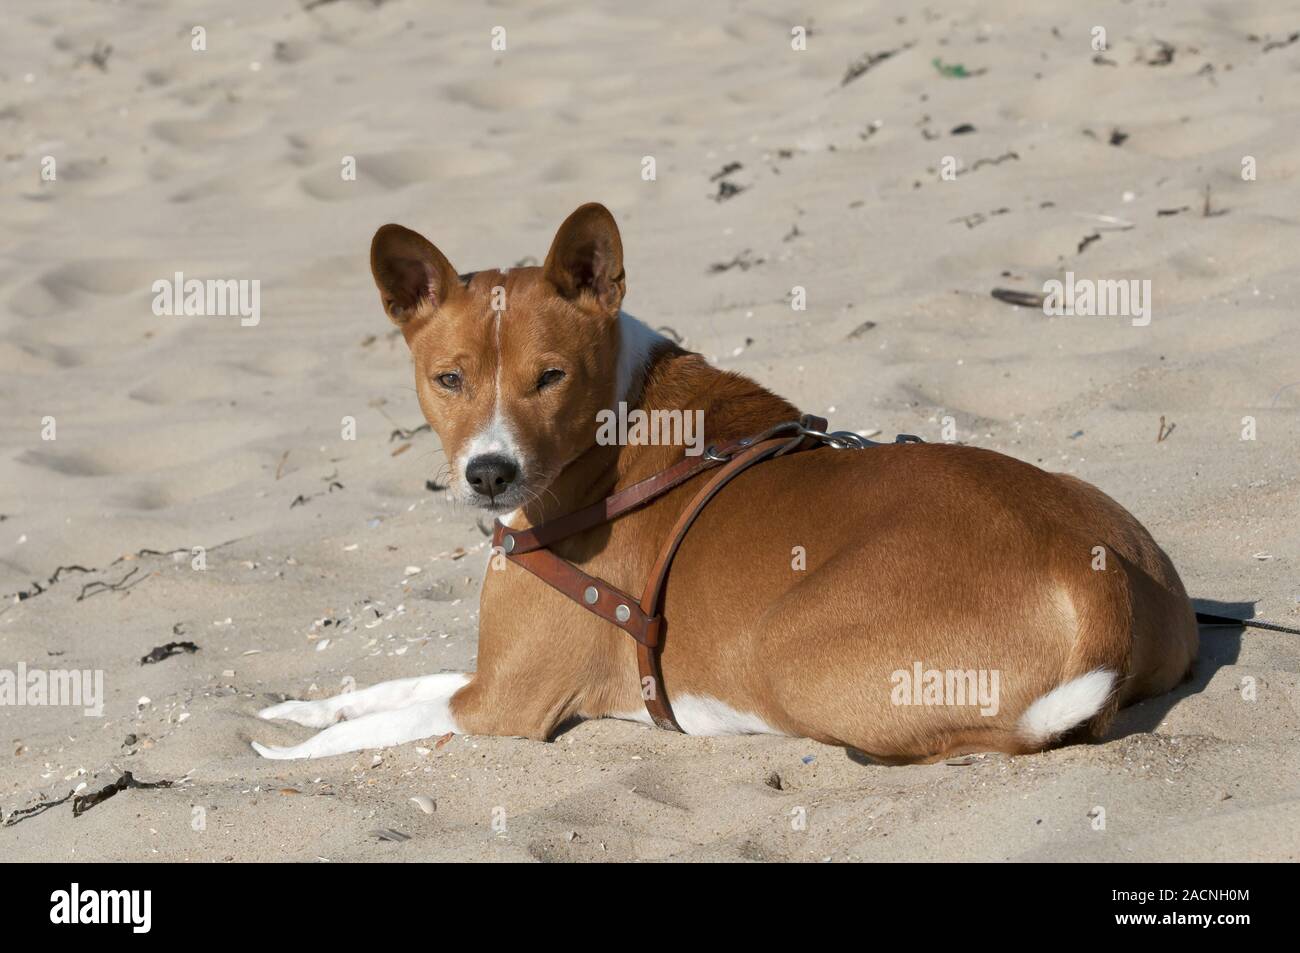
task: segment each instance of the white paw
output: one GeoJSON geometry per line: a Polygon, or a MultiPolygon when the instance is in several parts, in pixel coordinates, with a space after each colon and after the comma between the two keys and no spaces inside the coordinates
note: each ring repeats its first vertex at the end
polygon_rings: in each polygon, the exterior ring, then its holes
{"type": "Polygon", "coordinates": [[[252,748],[263,758],[275,760],[288,760],[298,758],[303,756],[292,753],[292,749],[288,748],[277,748],[265,746],[255,741],[251,742],[252,748]]]}
{"type": "Polygon", "coordinates": [[[306,727],[319,728],[328,727],[336,722],[341,714],[327,699],[323,701],[287,701],[264,709],[258,712],[258,717],[265,720],[287,720],[306,727]]]}

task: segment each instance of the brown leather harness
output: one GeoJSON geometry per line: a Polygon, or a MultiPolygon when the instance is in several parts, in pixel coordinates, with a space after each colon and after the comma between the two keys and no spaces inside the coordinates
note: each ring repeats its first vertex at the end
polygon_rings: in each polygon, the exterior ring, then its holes
{"type": "MultiPolygon", "coordinates": [[[[826,432],[826,420],[806,414],[802,419],[779,424],[758,435],[708,447],[700,457],[685,457],[674,465],[587,507],[527,529],[512,529],[497,519],[494,526],[493,549],[592,613],[628,632],[635,642],[644,703],[653,721],[660,727],[681,732],[664,689],[660,657],[666,623],[660,609],[670,566],[690,527],[706,505],[727,483],[758,462],[823,445],[837,449],[858,449],[882,445],[848,431],[826,432]],[[589,575],[550,550],[552,544],[614,520],[658,498],[709,469],[716,471],[683,509],[654,563],[640,601],[600,578],[589,575]]],[[[1197,622],[1208,625],[1253,626],[1290,632],[1298,630],[1272,623],[1215,616],[1197,612],[1197,622]]],[[[895,443],[923,442],[916,435],[900,434],[895,443]]]]}
{"type": "MultiPolygon", "coordinates": [[[[799,420],[776,425],[763,433],[708,447],[701,456],[687,457],[670,467],[582,509],[526,529],[512,529],[497,519],[494,526],[493,549],[591,612],[628,633],[635,642],[644,703],[654,723],[663,728],[680,731],[664,688],[660,659],[666,624],[660,609],[670,566],[690,527],[708,502],[731,480],[760,461],[820,446],[857,449],[879,445],[849,431],[827,432],[825,419],[806,415],[799,420]],[[640,601],[598,577],[587,574],[549,549],[554,543],[609,522],[648,503],[707,470],[717,471],[697,492],[680,515],[655,561],[640,601]]],[[[900,435],[896,442],[920,442],[914,435],[900,435]]]]}

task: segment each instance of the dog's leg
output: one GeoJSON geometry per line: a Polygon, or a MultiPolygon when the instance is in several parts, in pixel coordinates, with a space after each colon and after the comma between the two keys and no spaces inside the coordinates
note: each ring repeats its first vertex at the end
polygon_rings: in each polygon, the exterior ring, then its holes
{"type": "Polygon", "coordinates": [[[364,690],[314,702],[287,702],[259,712],[261,718],[286,718],[313,727],[332,725],[300,745],[274,749],[252,741],[253,748],[263,757],[280,760],[323,757],[370,748],[386,747],[459,730],[450,711],[450,698],[471,679],[458,672],[386,682],[364,690]],[[332,724],[338,717],[348,717],[348,721],[332,724]]]}
{"type": "Polygon", "coordinates": [[[258,717],[267,720],[288,720],[307,727],[325,728],[342,719],[354,719],[369,714],[396,710],[424,702],[446,700],[469,681],[470,676],[462,673],[443,673],[384,682],[365,689],[346,693],[316,701],[287,701],[258,711],[258,717]]]}
{"type": "Polygon", "coordinates": [[[252,747],[264,758],[279,760],[317,758],[366,749],[388,747],[458,730],[446,701],[421,703],[393,711],[377,712],[331,726],[299,745],[283,748],[271,748],[252,741],[252,747]]]}

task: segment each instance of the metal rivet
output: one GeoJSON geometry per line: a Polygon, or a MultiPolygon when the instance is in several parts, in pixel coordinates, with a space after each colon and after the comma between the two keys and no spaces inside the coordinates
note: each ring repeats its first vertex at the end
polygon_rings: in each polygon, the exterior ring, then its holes
{"type": "Polygon", "coordinates": [[[511,535],[505,535],[503,542],[503,549],[508,554],[513,552],[515,547],[515,538],[511,535]]]}
{"type": "Polygon", "coordinates": [[[584,600],[586,604],[591,605],[596,603],[599,598],[599,592],[595,586],[588,586],[584,592],[584,600]]]}
{"type": "Polygon", "coordinates": [[[616,619],[621,623],[625,623],[630,619],[631,613],[629,607],[625,604],[621,604],[616,608],[615,613],[616,619]]]}

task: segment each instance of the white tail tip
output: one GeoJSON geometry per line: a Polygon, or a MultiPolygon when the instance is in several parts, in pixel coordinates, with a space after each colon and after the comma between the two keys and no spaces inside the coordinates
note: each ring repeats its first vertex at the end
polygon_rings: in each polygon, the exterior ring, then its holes
{"type": "Polygon", "coordinates": [[[1114,688],[1117,677],[1115,672],[1098,669],[1064,683],[1033,702],[1022,715],[1018,724],[1019,733],[1028,742],[1036,745],[1051,741],[1097,714],[1107,702],[1114,688]]]}

